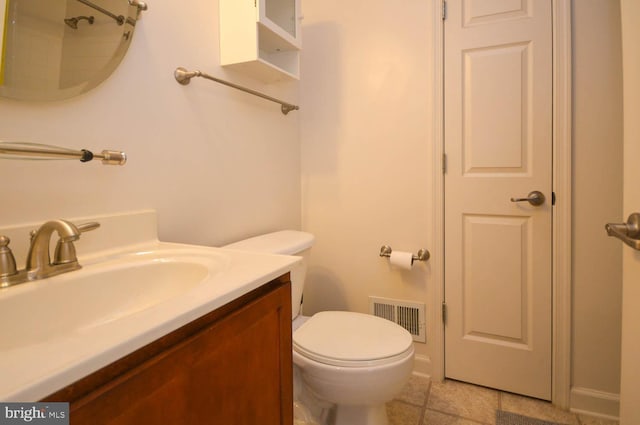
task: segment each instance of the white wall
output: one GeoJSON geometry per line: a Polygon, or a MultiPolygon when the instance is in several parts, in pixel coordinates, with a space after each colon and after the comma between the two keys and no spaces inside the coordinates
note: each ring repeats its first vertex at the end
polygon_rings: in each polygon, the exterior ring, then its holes
{"type": "MultiPolygon", "coordinates": [[[[368,295],[423,302],[437,283],[431,280],[431,262],[440,260],[442,253],[433,245],[432,224],[432,149],[430,116],[432,111],[431,21],[431,3],[420,0],[403,1],[401,7],[395,2],[360,0],[345,2],[337,0],[304,0],[303,40],[301,98],[304,108],[301,114],[302,154],[303,228],[318,236],[311,254],[305,298],[304,313],[310,314],[320,310],[333,309],[368,312],[368,295]],[[415,252],[422,247],[432,251],[430,263],[416,265],[411,272],[391,269],[387,260],[379,257],[380,247],[385,244],[397,250],[415,252]]],[[[432,345],[417,343],[416,350],[421,357],[431,357],[432,345]]]]}
{"type": "Polygon", "coordinates": [[[181,2],[151,0],[137,27],[130,50],[121,65],[107,81],[88,93],[66,101],[46,102],[22,102],[0,98],[0,140],[37,142],[99,151],[106,148],[121,149],[129,155],[126,167],[105,167],[98,162],[85,164],[75,161],[35,162],[0,160],[0,225],[148,208],[157,208],[161,240],[215,245],[267,231],[300,227],[300,156],[297,111],[282,116],[278,105],[203,79],[196,79],[188,86],[181,86],[173,78],[173,70],[179,66],[201,70],[294,103],[298,101],[298,81],[265,85],[251,78],[220,68],[218,56],[218,2],[204,0],[181,2]]]}
{"type": "MultiPolygon", "coordinates": [[[[304,0],[301,98],[305,108],[301,114],[302,156],[303,228],[317,235],[317,242],[312,252],[305,302],[305,313],[328,309],[367,311],[367,295],[373,295],[427,302],[440,281],[436,281],[429,266],[419,266],[410,273],[393,271],[376,254],[383,243],[401,250],[431,249],[433,264],[442,260],[431,231],[435,212],[440,206],[433,203],[433,177],[440,172],[432,156],[434,95],[431,91],[433,42],[430,26],[433,1],[408,0],[399,4],[379,0],[342,2],[335,0],[304,0]]],[[[620,245],[607,239],[603,226],[610,218],[621,216],[622,186],[620,17],[617,1],[583,0],[574,2],[574,113],[574,260],[572,388],[586,391],[571,397],[585,410],[608,414],[617,407],[620,357],[620,245]]],[[[435,357],[440,349],[427,334],[428,344],[416,344],[417,352],[427,359],[435,357]]]]}
{"type": "Polygon", "coordinates": [[[604,224],[611,221],[623,221],[627,218],[622,216],[623,167],[622,98],[622,74],[620,6],[618,1],[580,0],[574,2],[573,36],[574,104],[573,171],[573,287],[572,406],[585,409],[593,399],[600,399],[608,414],[617,415],[617,396],[620,386],[620,366],[622,279],[622,243],[606,235],[604,224]],[[598,390],[604,394],[589,394],[589,390],[598,390]],[[613,395],[613,401],[605,401],[613,395]]]}

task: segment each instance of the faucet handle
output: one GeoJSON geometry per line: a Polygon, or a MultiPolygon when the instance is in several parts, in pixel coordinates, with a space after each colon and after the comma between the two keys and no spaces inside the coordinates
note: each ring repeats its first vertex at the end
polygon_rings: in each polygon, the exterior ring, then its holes
{"type": "MultiPolygon", "coordinates": [[[[53,264],[57,265],[77,262],[77,257],[75,247],[72,240],[64,240],[61,238],[57,242],[54,254],[54,259],[53,264]]],[[[77,229],[82,233],[96,229],[101,226],[99,222],[89,222],[77,225],[76,224],[77,229]]]]}
{"type": "Polygon", "coordinates": [[[4,235],[0,235],[0,278],[10,276],[17,274],[16,262],[13,253],[9,247],[10,239],[4,235]]]}
{"type": "Polygon", "coordinates": [[[76,225],[76,226],[81,233],[83,233],[89,231],[94,230],[100,227],[100,223],[98,222],[86,222],[88,223],[84,223],[76,225]]]}

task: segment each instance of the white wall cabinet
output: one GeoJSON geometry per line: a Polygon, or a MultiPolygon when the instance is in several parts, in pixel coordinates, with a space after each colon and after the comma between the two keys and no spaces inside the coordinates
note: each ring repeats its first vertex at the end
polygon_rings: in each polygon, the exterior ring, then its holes
{"type": "Polygon", "coordinates": [[[220,0],[220,60],[222,66],[237,69],[265,82],[270,82],[289,79],[299,79],[299,52],[301,47],[300,26],[300,0],[220,0]]]}

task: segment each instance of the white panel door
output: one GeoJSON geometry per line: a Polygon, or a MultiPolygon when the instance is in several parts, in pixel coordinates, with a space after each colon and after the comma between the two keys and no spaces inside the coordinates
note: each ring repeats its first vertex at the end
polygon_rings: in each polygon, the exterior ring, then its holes
{"type": "Polygon", "coordinates": [[[445,176],[445,296],[447,311],[445,330],[445,373],[446,377],[549,400],[551,396],[551,352],[552,134],[552,27],[551,0],[447,0],[447,18],[445,22],[445,93],[445,149],[447,164],[445,176]],[[540,206],[525,202],[512,202],[510,198],[523,198],[538,190],[546,199],[540,206]]]}

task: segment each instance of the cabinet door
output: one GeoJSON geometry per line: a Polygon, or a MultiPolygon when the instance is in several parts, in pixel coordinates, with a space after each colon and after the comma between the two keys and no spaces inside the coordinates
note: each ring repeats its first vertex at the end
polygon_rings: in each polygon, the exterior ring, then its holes
{"type": "Polygon", "coordinates": [[[290,285],[288,283],[220,319],[203,330],[154,357],[71,405],[71,420],[74,425],[87,424],[133,425],[174,424],[232,424],[236,425],[271,424],[292,424],[292,383],[290,285]]]}
{"type": "Polygon", "coordinates": [[[300,48],[300,22],[299,18],[300,14],[300,0],[260,0],[258,4],[258,22],[266,26],[280,37],[285,42],[298,49],[300,48]]]}

